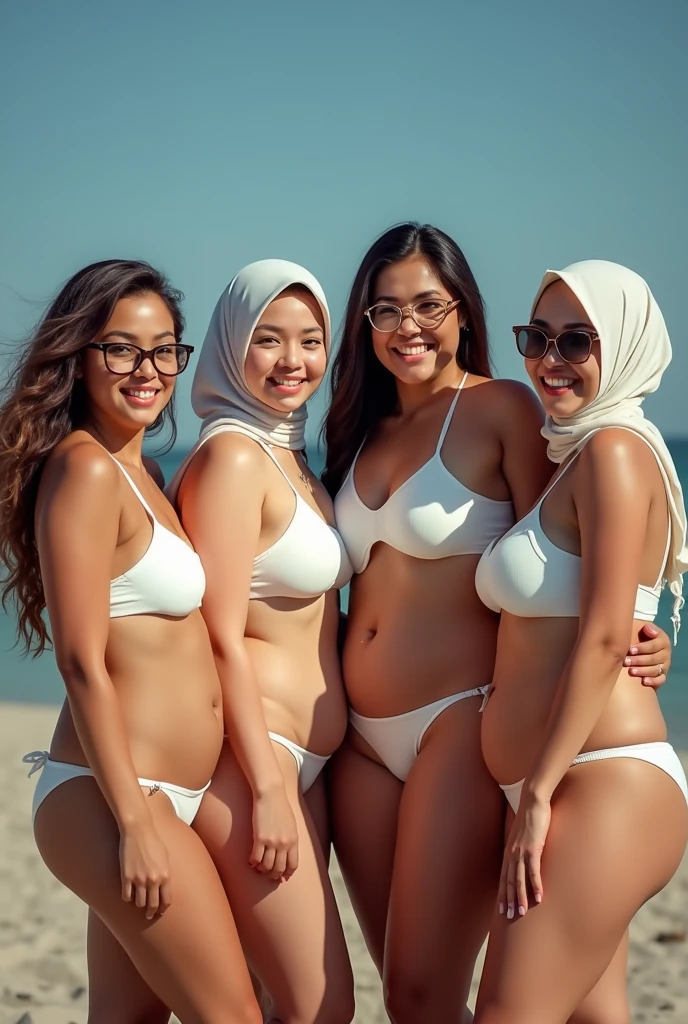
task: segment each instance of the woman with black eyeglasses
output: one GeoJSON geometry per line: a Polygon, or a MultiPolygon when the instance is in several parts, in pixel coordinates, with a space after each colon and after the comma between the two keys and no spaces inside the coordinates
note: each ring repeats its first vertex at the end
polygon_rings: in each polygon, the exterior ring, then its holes
{"type": "Polygon", "coordinates": [[[259,1023],[261,1018],[226,897],[210,857],[191,826],[218,759],[223,737],[221,692],[208,636],[199,608],[205,588],[204,571],[141,454],[145,434],[173,422],[172,402],[176,376],[186,368],[192,348],[182,343],[181,295],[146,263],[112,260],[88,266],[67,282],[42,319],[8,383],[0,411],[0,556],[7,570],[2,597],[17,605],[20,640],[37,655],[51,641],[42,612],[47,611],[56,659],[67,693],[49,751],[26,755],[39,775],[34,798],[34,833],[40,853],[54,875],[89,905],[89,1017],[100,1022],[168,1021],[171,1010],[183,1021],[259,1023]]]}
{"type": "MultiPolygon", "coordinates": [[[[464,256],[454,241],[436,228],[409,223],[387,231],[367,252],[353,282],[332,379],[332,403],[326,422],[327,459],[324,482],[335,499],[336,520],[354,568],[342,670],[351,708],[349,736],[331,766],[331,806],[335,847],[368,947],[383,978],[387,1010],[395,1024],[461,1020],[476,958],[487,933],[496,898],[503,847],[504,797],[482,761],[479,725],[493,673],[499,618],[477,598],[474,575],[482,552],[531,507],[553,472],[541,436],[542,412],[534,394],[521,383],[492,380],[482,296],[464,256]]],[[[662,682],[669,655],[669,640],[663,635],[630,655],[636,674],[662,682]]],[[[618,992],[615,974],[590,997],[577,1020],[603,1023],[618,992]]]]}

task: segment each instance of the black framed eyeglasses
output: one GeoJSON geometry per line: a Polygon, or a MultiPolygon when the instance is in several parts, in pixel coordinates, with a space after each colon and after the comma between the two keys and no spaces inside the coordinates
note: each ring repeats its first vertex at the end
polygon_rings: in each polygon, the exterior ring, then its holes
{"type": "Polygon", "coordinates": [[[84,347],[102,351],[107,369],[113,374],[124,375],[134,372],[146,358],[150,358],[157,372],[165,376],[176,376],[185,370],[194,347],[186,344],[176,343],[155,346],[151,349],[144,349],[139,346],[124,342],[93,342],[84,347]]]}
{"type": "Polygon", "coordinates": [[[530,325],[512,327],[519,353],[527,360],[536,360],[544,357],[552,344],[562,361],[574,364],[586,362],[590,356],[593,342],[599,338],[597,332],[580,329],[570,329],[561,333],[554,338],[550,338],[543,329],[530,325]]]}
{"type": "Polygon", "coordinates": [[[451,301],[447,300],[429,299],[402,308],[389,303],[377,303],[366,309],[364,314],[369,320],[375,330],[385,333],[390,333],[397,330],[406,316],[410,316],[418,327],[433,328],[439,326],[450,312],[459,305],[459,300],[451,301]]]}

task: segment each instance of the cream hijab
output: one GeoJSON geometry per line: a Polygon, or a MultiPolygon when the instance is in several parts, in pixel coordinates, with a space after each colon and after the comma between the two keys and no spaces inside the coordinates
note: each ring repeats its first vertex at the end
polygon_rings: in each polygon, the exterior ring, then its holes
{"type": "Polygon", "coordinates": [[[601,360],[601,378],[597,397],[576,416],[558,421],[548,416],[541,432],[548,442],[548,456],[554,463],[561,463],[580,448],[594,432],[605,427],[624,427],[638,433],[655,452],[667,492],[671,533],[665,576],[674,598],[672,619],[675,643],[684,599],[682,595],[682,575],[688,568],[688,550],[686,546],[686,517],[681,486],[672,458],[659,431],[644,415],[640,405],[645,397],[656,390],[673,353],[663,316],[646,282],[633,271],[612,262],[589,260],[573,264],[560,271],[546,271],[533,303],[531,317],[544,290],[555,280],[561,279],[580,301],[600,338],[601,360]]]}
{"type": "Polygon", "coordinates": [[[293,450],[305,449],[305,427],[307,416],[305,405],[285,417],[256,398],[247,387],[244,370],[247,353],[255,327],[269,303],[290,286],[303,285],[314,295],[322,311],[325,329],[325,347],[329,355],[331,336],[330,316],[324,292],[317,279],[301,266],[284,260],[268,259],[250,264],[239,271],[222,294],[214,310],[203,344],[192,387],[192,406],[197,415],[203,420],[198,441],[168,486],[166,495],[174,502],[185,471],[200,446],[212,436],[231,426],[268,444],[293,450]]]}
{"type": "Polygon", "coordinates": [[[250,264],[239,271],[219,299],[211,319],[202,348],[192,387],[192,407],[202,421],[200,440],[221,425],[232,424],[242,426],[269,444],[294,450],[305,448],[305,427],[307,416],[306,405],[284,417],[252,395],[246,384],[244,373],[245,360],[253,332],[266,307],[283,291],[293,285],[303,285],[314,295],[322,311],[325,325],[325,346],[329,354],[331,330],[329,312],[324,292],[317,279],[301,266],[284,260],[268,259],[250,264]]]}

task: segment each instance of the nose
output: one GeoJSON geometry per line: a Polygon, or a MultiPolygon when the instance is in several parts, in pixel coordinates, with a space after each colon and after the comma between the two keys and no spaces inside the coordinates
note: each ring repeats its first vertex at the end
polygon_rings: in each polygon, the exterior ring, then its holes
{"type": "Polygon", "coordinates": [[[149,378],[157,376],[157,371],[153,362],[153,356],[148,352],[142,359],[135,372],[141,375],[149,378]]]}
{"type": "Polygon", "coordinates": [[[296,341],[287,344],[283,347],[282,352],[278,361],[278,365],[282,366],[286,370],[291,370],[298,369],[302,364],[302,352],[300,342],[296,341]]]}
{"type": "Polygon", "coordinates": [[[546,353],[542,360],[542,364],[547,368],[551,368],[562,363],[558,353],[553,344],[550,344],[546,353]]]}
{"type": "Polygon", "coordinates": [[[421,333],[421,329],[411,316],[408,307],[402,310],[402,320],[396,332],[406,337],[414,337],[421,333]]]}

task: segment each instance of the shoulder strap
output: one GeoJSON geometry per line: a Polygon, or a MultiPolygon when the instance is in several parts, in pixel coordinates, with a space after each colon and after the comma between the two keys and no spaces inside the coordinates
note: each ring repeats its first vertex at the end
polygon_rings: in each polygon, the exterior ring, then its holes
{"type": "Polygon", "coordinates": [[[134,482],[130,475],[124,467],[107,449],[102,446],[118,467],[131,487],[137,497],[153,521],[157,522],[156,518],[151,508],[134,482]]]}
{"type": "Polygon", "coordinates": [[[203,437],[199,443],[198,447],[211,437],[219,433],[230,432],[241,434],[258,444],[261,448],[269,457],[277,467],[285,479],[296,496],[299,497],[298,493],[294,485],[272,451],[270,446],[261,438],[249,430],[245,429],[238,425],[228,424],[219,426],[217,430],[211,431],[203,437]]]}
{"type": "Polygon", "coordinates": [[[464,375],[460,383],[455,396],[451,403],[443,425],[437,445],[435,454],[439,453],[445,439],[447,433],[457,404],[468,375],[468,371],[465,371],[464,375]]]}

